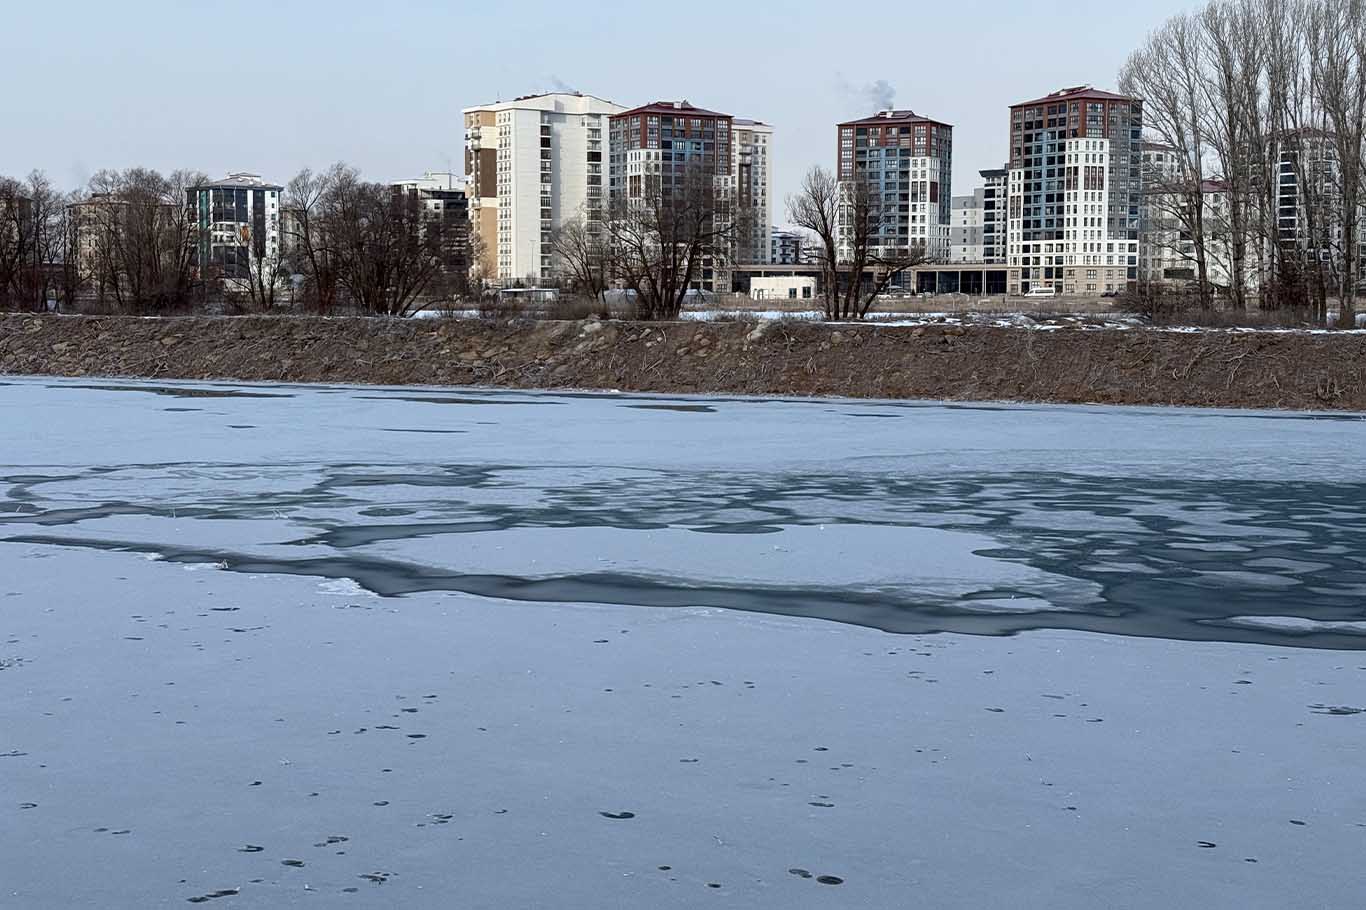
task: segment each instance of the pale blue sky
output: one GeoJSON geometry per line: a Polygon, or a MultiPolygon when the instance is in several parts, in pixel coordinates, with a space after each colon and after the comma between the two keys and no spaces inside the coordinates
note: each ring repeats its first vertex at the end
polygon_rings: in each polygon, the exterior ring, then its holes
{"type": "Polygon", "coordinates": [[[18,176],[41,166],[62,186],[75,186],[101,167],[197,168],[217,176],[232,170],[253,171],[283,183],[302,166],[346,160],[377,181],[463,166],[461,107],[565,85],[627,105],[684,97],[701,106],[775,125],[775,220],[784,221],[782,200],[812,163],[833,166],[836,121],[872,112],[875,106],[859,88],[884,79],[895,88],[895,103],[955,124],[955,193],[970,192],[980,168],[999,166],[1006,154],[1007,106],[1067,85],[1089,83],[1111,89],[1124,56],[1169,14],[1192,4],[1173,0],[1101,5],[1081,0],[1024,3],[972,0],[925,5],[790,0],[769,5],[730,0],[458,3],[288,0],[203,3],[198,0],[8,0],[0,25],[0,173],[18,176]]]}

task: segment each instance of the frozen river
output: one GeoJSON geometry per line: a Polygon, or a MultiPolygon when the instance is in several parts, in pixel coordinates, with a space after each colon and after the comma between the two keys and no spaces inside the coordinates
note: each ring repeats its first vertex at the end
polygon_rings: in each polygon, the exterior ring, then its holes
{"type": "Polygon", "coordinates": [[[0,383],[0,908],[286,907],[463,908],[1337,907],[1358,905],[1366,888],[1366,474],[1366,421],[1347,415],[906,403],[20,379],[0,383]]]}

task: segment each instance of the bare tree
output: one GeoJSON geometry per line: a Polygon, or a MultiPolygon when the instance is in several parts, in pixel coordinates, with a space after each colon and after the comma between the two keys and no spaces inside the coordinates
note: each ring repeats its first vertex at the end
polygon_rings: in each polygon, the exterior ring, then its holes
{"type": "Polygon", "coordinates": [[[1325,259],[1327,220],[1325,216],[1326,189],[1322,156],[1323,123],[1318,81],[1310,59],[1322,42],[1325,25],[1315,11],[1317,0],[1265,0],[1262,7],[1267,59],[1268,120],[1275,158],[1273,176],[1279,182],[1284,175],[1292,179],[1295,192],[1289,203],[1293,228],[1283,229],[1279,186],[1273,189],[1271,203],[1276,214],[1268,244],[1276,246],[1279,266],[1276,282],[1293,299],[1307,296],[1316,322],[1326,322],[1329,279],[1325,259]]]}
{"type": "Polygon", "coordinates": [[[361,181],[348,175],[331,188],[325,231],[335,253],[338,283],[364,311],[376,315],[407,316],[419,309],[420,297],[441,271],[440,240],[434,233],[424,231],[421,215],[397,199],[389,186],[361,181]]]}
{"type": "Polygon", "coordinates": [[[333,312],[338,300],[339,282],[337,255],[328,227],[333,214],[334,192],[338,186],[358,180],[358,172],[339,161],[321,174],[306,168],[290,181],[284,192],[282,227],[286,263],[291,271],[299,277],[299,292],[307,308],[324,315],[333,312]]]}
{"type": "Polygon", "coordinates": [[[1346,328],[1354,327],[1357,286],[1360,280],[1362,214],[1366,206],[1366,196],[1363,192],[1363,155],[1366,148],[1366,3],[1361,0],[1316,0],[1307,16],[1318,101],[1323,112],[1325,156],[1333,162],[1326,168],[1332,191],[1324,214],[1330,223],[1327,233],[1328,244],[1335,252],[1330,261],[1336,274],[1335,292],[1339,302],[1339,326],[1346,328]]]}
{"type": "Polygon", "coordinates": [[[118,308],[132,312],[159,312],[188,306],[192,299],[195,271],[197,225],[187,203],[186,190],[204,181],[204,175],[182,170],[166,177],[153,170],[134,168],[119,172],[102,170],[91,179],[90,191],[75,207],[76,246],[81,266],[101,300],[111,300],[118,308]]]}
{"type": "MultiPolygon", "coordinates": [[[[237,311],[270,312],[283,304],[286,288],[290,282],[289,264],[281,254],[262,254],[256,249],[250,249],[245,267],[239,262],[234,274],[221,276],[221,289],[227,304],[237,311]]],[[[202,278],[209,279],[209,273],[201,273],[202,278]]]]}
{"type": "Polygon", "coordinates": [[[612,201],[606,228],[616,279],[635,294],[636,314],[641,319],[676,319],[691,289],[701,283],[718,281],[727,273],[734,256],[735,238],[744,231],[753,212],[738,204],[725,172],[705,165],[688,165],[665,184],[660,175],[648,174],[628,178],[640,182],[612,201]]]}
{"type": "Polygon", "coordinates": [[[604,301],[614,269],[608,236],[601,226],[594,227],[581,215],[576,215],[551,233],[551,245],[561,285],[596,302],[604,301]]]}
{"type": "Polygon", "coordinates": [[[47,310],[49,302],[57,299],[57,272],[64,253],[62,233],[63,226],[64,196],[53,185],[43,172],[34,170],[27,179],[25,189],[29,199],[29,231],[31,235],[31,254],[28,265],[28,298],[36,310],[47,310]]]}
{"type": "Polygon", "coordinates": [[[1217,240],[1206,253],[1226,254],[1232,307],[1241,311],[1247,304],[1247,263],[1252,209],[1258,173],[1253,158],[1258,142],[1264,141],[1263,131],[1258,130],[1263,47],[1258,37],[1258,23],[1248,0],[1213,0],[1195,18],[1201,40],[1201,57],[1206,78],[1202,82],[1203,98],[1198,110],[1203,119],[1202,130],[1217,163],[1225,192],[1216,223],[1217,240]]]}
{"type": "Polygon", "coordinates": [[[910,241],[900,233],[899,203],[887,203],[872,194],[863,180],[839,181],[825,169],[813,166],[804,177],[801,190],[787,201],[790,222],[807,232],[822,272],[822,293],[826,320],[864,319],[878,299],[899,276],[927,260],[924,243],[910,241]]]}
{"type": "Polygon", "coordinates": [[[788,220],[807,235],[805,242],[821,270],[820,282],[825,316],[827,320],[840,319],[842,301],[838,290],[838,238],[840,211],[840,186],[833,174],[819,166],[814,166],[806,172],[799,192],[787,198],[788,220]]]}
{"type": "Polygon", "coordinates": [[[1202,264],[1200,287],[1209,285],[1203,263],[1217,254],[1226,256],[1234,308],[1246,306],[1249,274],[1256,274],[1260,307],[1304,306],[1320,324],[1328,320],[1330,298],[1337,298],[1340,325],[1352,325],[1363,278],[1363,224],[1366,214],[1366,0],[1210,0],[1199,13],[1171,18],[1126,62],[1121,83],[1147,100],[1147,126],[1181,154],[1184,167],[1173,184],[1173,207],[1202,264]],[[1198,188],[1210,172],[1219,175],[1219,205],[1209,210],[1198,188]]]}
{"type": "Polygon", "coordinates": [[[86,288],[82,279],[79,260],[80,254],[78,226],[78,204],[84,197],[84,192],[78,189],[64,194],[59,198],[53,225],[53,243],[56,259],[53,277],[59,307],[68,311],[77,308],[86,288]]]}
{"type": "Polygon", "coordinates": [[[468,239],[469,279],[472,292],[477,296],[484,296],[489,285],[496,276],[497,270],[489,244],[483,233],[471,229],[468,239]]]}
{"type": "Polygon", "coordinates": [[[30,201],[21,182],[11,177],[0,177],[0,307],[11,307],[23,302],[23,276],[26,263],[31,259],[30,201]]]}
{"type": "Polygon", "coordinates": [[[902,226],[897,203],[888,203],[873,194],[866,182],[857,179],[840,183],[840,208],[838,241],[840,266],[848,273],[835,319],[863,319],[878,299],[898,277],[916,265],[927,261],[924,242],[911,242],[901,231],[902,226]]]}
{"type": "Polygon", "coordinates": [[[1131,54],[1120,71],[1119,85],[1123,92],[1144,99],[1145,125],[1179,156],[1179,169],[1167,186],[1150,188],[1178,201],[1169,212],[1191,241],[1200,302],[1205,309],[1213,305],[1205,233],[1205,206],[1207,97],[1201,67],[1201,44],[1198,23],[1193,17],[1184,14],[1173,17],[1149,37],[1143,46],[1131,54]]]}

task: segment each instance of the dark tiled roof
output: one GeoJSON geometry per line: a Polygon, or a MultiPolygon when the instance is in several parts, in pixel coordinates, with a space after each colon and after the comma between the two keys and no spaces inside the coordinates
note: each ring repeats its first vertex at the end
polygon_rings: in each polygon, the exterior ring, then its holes
{"type": "Polygon", "coordinates": [[[622,112],[612,116],[617,117],[624,117],[643,114],[653,114],[698,117],[729,118],[731,115],[694,107],[688,101],[677,102],[659,101],[622,112]]]}
{"type": "Polygon", "coordinates": [[[1065,100],[1082,99],[1090,100],[1133,101],[1140,100],[1133,97],[1097,89],[1088,85],[1081,85],[1062,89],[1041,98],[1012,104],[1011,108],[1037,105],[1065,100]]]}
{"type": "Polygon", "coordinates": [[[951,125],[941,121],[920,115],[911,109],[882,111],[860,119],[840,123],[839,126],[885,125],[903,125],[915,123],[930,123],[945,126],[951,125]]]}

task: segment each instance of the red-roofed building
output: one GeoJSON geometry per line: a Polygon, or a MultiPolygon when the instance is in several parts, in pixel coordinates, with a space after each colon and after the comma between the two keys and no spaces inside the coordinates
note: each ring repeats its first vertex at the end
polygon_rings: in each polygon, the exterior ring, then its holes
{"type": "Polygon", "coordinates": [[[659,175],[662,186],[667,190],[683,180],[684,173],[693,168],[701,168],[718,175],[728,173],[731,164],[733,116],[692,106],[688,101],[657,102],[614,114],[610,119],[609,166],[609,195],[614,199],[641,199],[647,185],[646,176],[659,175]]]}
{"type": "Polygon", "coordinates": [[[1011,271],[1011,293],[1021,293],[1047,286],[1067,295],[1090,295],[1119,291],[1138,278],[1142,187],[1142,100],[1086,86],[1075,86],[1011,106],[1009,130],[1008,227],[1008,265],[1020,267],[1011,271]]]}
{"type": "MultiPolygon", "coordinates": [[[[614,206],[638,204],[658,193],[666,205],[670,194],[697,191],[699,179],[718,195],[717,211],[730,213],[738,201],[734,159],[735,117],[696,106],[687,101],[656,101],[612,115],[608,157],[608,193],[614,206]]],[[[695,271],[694,288],[700,291],[731,291],[728,263],[735,260],[734,249],[727,257],[706,258],[695,271]]]]}
{"type": "MultiPolygon", "coordinates": [[[[906,110],[887,110],[837,125],[837,178],[846,186],[863,184],[868,190],[870,206],[875,208],[879,241],[873,245],[883,249],[906,249],[922,245],[930,261],[948,260],[951,222],[952,125],[906,110]]],[[[848,244],[841,242],[841,255],[848,255],[848,244]]]]}

